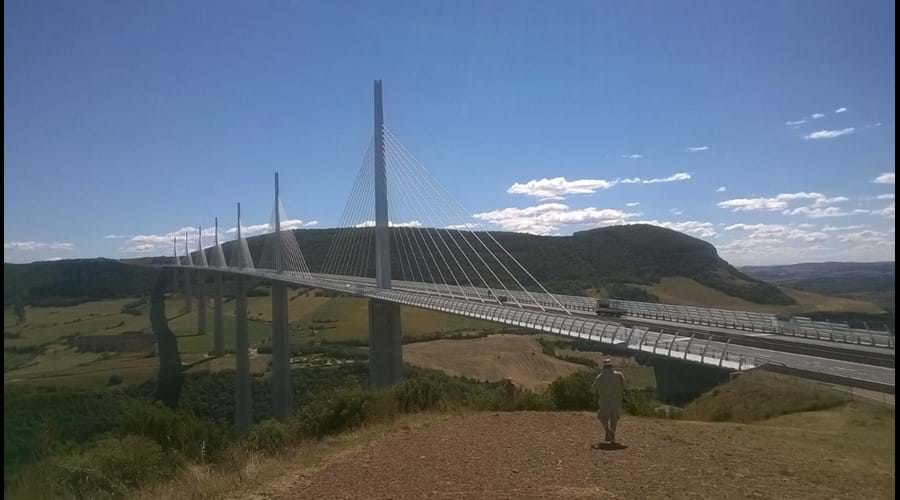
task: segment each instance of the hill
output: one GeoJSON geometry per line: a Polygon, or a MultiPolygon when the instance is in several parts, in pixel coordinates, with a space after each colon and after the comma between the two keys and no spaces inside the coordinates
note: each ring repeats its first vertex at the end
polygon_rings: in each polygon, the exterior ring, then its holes
{"type": "Polygon", "coordinates": [[[858,263],[854,262],[823,262],[773,266],[744,266],[740,270],[755,278],[772,283],[823,294],[870,300],[893,310],[895,283],[895,262],[858,263]]]}
{"type": "MultiPolygon", "coordinates": [[[[503,246],[550,291],[569,294],[597,293],[632,300],[655,300],[640,288],[628,284],[651,285],[666,277],[686,277],[729,295],[759,303],[776,304],[793,304],[793,299],[776,287],[745,274],[721,259],[712,244],[676,231],[651,225],[630,225],[594,229],[575,233],[570,236],[544,236],[507,232],[491,232],[492,236],[503,246]]],[[[293,231],[311,269],[319,269],[323,265],[336,229],[303,229],[293,231]]],[[[254,259],[265,259],[265,237],[254,237],[248,241],[254,259]]],[[[395,279],[400,279],[400,262],[395,260],[392,267],[395,279]]],[[[226,258],[230,255],[231,243],[225,245],[226,258]]],[[[371,229],[356,229],[363,232],[371,229]]]]}
{"type": "MultiPolygon", "coordinates": [[[[550,291],[571,294],[594,294],[634,300],[655,301],[656,297],[644,290],[666,278],[685,278],[726,295],[755,303],[787,305],[796,301],[777,287],[746,274],[719,257],[713,245],[679,232],[651,225],[628,225],[594,229],[567,236],[543,236],[505,232],[490,233],[550,291]]],[[[4,301],[8,304],[17,296],[26,296],[31,303],[63,298],[105,298],[144,293],[149,287],[151,274],[148,269],[129,264],[151,264],[162,259],[156,257],[121,261],[102,259],[75,260],[26,264],[5,264],[4,301]]],[[[311,269],[321,269],[337,229],[303,229],[294,231],[311,269]]],[[[255,262],[266,261],[266,236],[257,236],[248,240],[255,262]]],[[[225,255],[229,260],[233,241],[224,244],[225,255]]],[[[394,277],[400,279],[400,262],[395,260],[394,277]]],[[[368,227],[355,231],[372,231],[368,227]]]]}

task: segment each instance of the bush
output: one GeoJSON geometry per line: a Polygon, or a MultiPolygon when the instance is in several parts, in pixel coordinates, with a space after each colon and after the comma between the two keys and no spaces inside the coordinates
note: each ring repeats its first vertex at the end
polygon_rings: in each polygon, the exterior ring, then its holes
{"type": "Polygon", "coordinates": [[[591,371],[579,371],[558,379],[550,384],[548,391],[556,409],[561,410],[596,410],[597,403],[595,395],[591,392],[590,388],[596,373],[591,371]]]}
{"type": "Polygon", "coordinates": [[[82,498],[95,498],[104,494],[108,496],[125,496],[128,490],[172,475],[178,467],[177,458],[165,453],[158,443],[145,437],[133,436],[127,436],[120,438],[108,438],[98,441],[95,445],[83,452],[57,456],[40,465],[35,471],[41,478],[28,484],[39,484],[53,492],[55,496],[82,498]]]}
{"type": "Polygon", "coordinates": [[[359,389],[346,389],[333,393],[322,393],[314,398],[297,413],[296,422],[300,435],[318,438],[359,426],[366,420],[369,395],[359,389]]]}
{"type": "Polygon", "coordinates": [[[119,385],[123,383],[123,378],[121,375],[115,374],[109,377],[106,385],[108,386],[112,386],[119,385]]]}
{"type": "Polygon", "coordinates": [[[274,420],[266,420],[253,428],[245,440],[249,448],[254,451],[258,451],[272,454],[287,444],[290,440],[291,434],[288,426],[274,420]]]}
{"type": "Polygon", "coordinates": [[[183,410],[172,410],[159,403],[154,404],[135,404],[125,411],[117,428],[119,433],[137,435],[153,440],[165,450],[174,450],[194,460],[204,461],[211,455],[220,451],[225,438],[224,433],[219,426],[201,420],[191,413],[183,410]]]}

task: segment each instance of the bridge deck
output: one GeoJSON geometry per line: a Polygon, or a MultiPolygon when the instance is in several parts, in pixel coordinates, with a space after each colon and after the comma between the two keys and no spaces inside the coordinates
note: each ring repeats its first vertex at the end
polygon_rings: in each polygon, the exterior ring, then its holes
{"type": "Polygon", "coordinates": [[[405,282],[398,283],[395,289],[377,289],[371,279],[286,272],[281,274],[266,270],[245,270],[230,268],[204,268],[204,270],[263,279],[301,286],[320,288],[427,309],[480,319],[617,346],[636,352],[643,352],[675,359],[736,370],[743,370],[768,366],[809,378],[894,394],[894,369],[853,362],[735,344],[711,339],[699,339],[675,333],[649,331],[645,328],[624,326],[617,322],[590,315],[572,315],[560,309],[554,310],[521,307],[515,303],[490,302],[482,297],[446,297],[427,292],[418,284],[411,286],[405,282]]]}

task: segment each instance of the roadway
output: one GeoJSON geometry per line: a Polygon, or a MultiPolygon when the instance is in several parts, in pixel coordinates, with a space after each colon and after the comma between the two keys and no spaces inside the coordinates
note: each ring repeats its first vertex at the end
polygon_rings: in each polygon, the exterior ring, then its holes
{"type": "MultiPolygon", "coordinates": [[[[295,286],[314,287],[470,317],[623,347],[633,351],[642,352],[710,365],[739,370],[760,367],[822,381],[893,394],[895,385],[893,363],[888,368],[845,359],[834,359],[835,348],[816,344],[789,343],[746,345],[746,342],[772,342],[771,338],[738,330],[708,331],[704,324],[701,330],[690,331],[681,323],[655,326],[661,330],[672,329],[675,333],[628,327],[590,313],[571,314],[560,308],[549,308],[536,303],[523,308],[515,303],[492,303],[481,297],[448,297],[422,289],[434,290],[434,285],[399,283],[392,289],[378,289],[372,279],[293,273],[279,274],[269,270],[247,270],[209,267],[202,270],[281,282],[295,286]],[[803,348],[815,355],[788,351],[789,345],[793,351],[803,348]],[[695,342],[691,336],[699,337],[695,342]]],[[[626,321],[639,320],[644,323],[648,318],[626,318],[626,321]]]]}

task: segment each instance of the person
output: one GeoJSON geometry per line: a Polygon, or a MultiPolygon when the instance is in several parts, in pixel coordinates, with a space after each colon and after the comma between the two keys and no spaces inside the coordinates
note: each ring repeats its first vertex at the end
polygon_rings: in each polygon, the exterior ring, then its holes
{"type": "Polygon", "coordinates": [[[615,444],[616,430],[626,389],[626,382],[623,374],[613,369],[612,360],[608,358],[603,361],[601,372],[595,379],[591,387],[592,393],[598,394],[598,409],[597,416],[605,432],[605,441],[615,444]]]}

